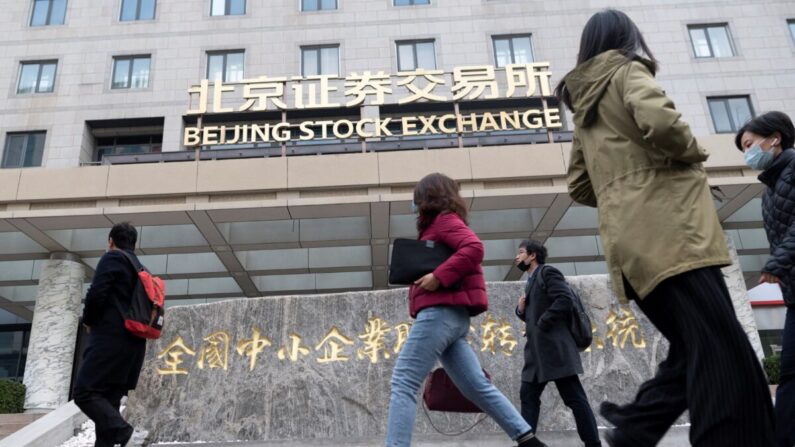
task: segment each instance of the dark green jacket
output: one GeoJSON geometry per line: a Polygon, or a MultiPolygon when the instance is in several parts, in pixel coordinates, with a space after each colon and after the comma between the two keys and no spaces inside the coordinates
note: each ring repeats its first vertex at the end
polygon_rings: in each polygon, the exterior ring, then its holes
{"type": "Polygon", "coordinates": [[[600,231],[613,288],[621,301],[627,298],[622,278],[626,279],[640,298],[644,298],[663,280],[684,272],[708,266],[723,266],[731,263],[724,235],[711,196],[702,162],[708,158],[708,152],[699,145],[690,130],[654,78],[647,61],[629,61],[619,52],[611,50],[583,63],[565,77],[565,82],[572,99],[576,126],[568,171],[569,193],[576,202],[598,208],[600,231]]]}

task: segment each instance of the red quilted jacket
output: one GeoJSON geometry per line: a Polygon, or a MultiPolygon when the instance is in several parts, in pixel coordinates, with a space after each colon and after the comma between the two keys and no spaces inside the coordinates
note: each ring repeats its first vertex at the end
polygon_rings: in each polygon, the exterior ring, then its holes
{"type": "Polygon", "coordinates": [[[477,315],[487,310],[488,304],[485,282],[481,265],[484,255],[484,248],[482,242],[457,214],[449,212],[438,215],[434,221],[420,236],[420,240],[430,240],[447,245],[456,252],[433,272],[435,276],[441,283],[440,289],[431,292],[412,285],[409,290],[410,314],[414,319],[423,308],[442,305],[467,307],[471,316],[477,315]]]}

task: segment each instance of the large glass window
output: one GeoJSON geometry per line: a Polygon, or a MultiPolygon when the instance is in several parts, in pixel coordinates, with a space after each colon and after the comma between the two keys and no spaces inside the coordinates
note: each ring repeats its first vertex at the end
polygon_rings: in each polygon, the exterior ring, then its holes
{"type": "Polygon", "coordinates": [[[0,329],[0,378],[5,378],[15,380],[21,380],[23,378],[30,333],[30,325],[23,325],[15,324],[13,325],[3,325],[0,329]]]}
{"type": "Polygon", "coordinates": [[[335,75],[339,74],[339,45],[323,45],[321,46],[310,46],[302,47],[302,74],[305,76],[322,75],[335,75]]]}
{"type": "Polygon", "coordinates": [[[708,103],[716,133],[735,133],[748,121],[754,116],[749,96],[736,96],[734,97],[718,97],[708,98],[708,103]]]}
{"type": "Polygon", "coordinates": [[[30,24],[32,26],[36,26],[59,25],[64,24],[67,4],[67,0],[34,0],[30,24]]]}
{"type": "Polygon", "coordinates": [[[244,15],[246,12],[246,0],[211,0],[211,16],[237,15],[244,15]]]}
{"type": "Polygon", "coordinates": [[[156,0],[123,0],[120,17],[120,21],[152,20],[155,16],[156,0]]]}
{"type": "Polygon", "coordinates": [[[493,36],[493,44],[495,59],[495,63],[496,67],[504,67],[509,64],[532,63],[534,59],[532,48],[531,35],[527,35],[493,36]]]}
{"type": "Polygon", "coordinates": [[[111,87],[113,89],[139,89],[148,88],[149,84],[150,65],[151,57],[148,55],[144,56],[133,56],[115,57],[114,62],[113,77],[111,87]]]}
{"type": "Polygon", "coordinates": [[[419,68],[423,69],[432,70],[437,68],[435,53],[435,40],[401,41],[397,42],[398,70],[403,71],[415,70],[419,68]]]}
{"type": "Polygon", "coordinates": [[[394,6],[402,6],[421,5],[425,5],[430,4],[430,0],[394,0],[394,6]]]}
{"type": "Polygon", "coordinates": [[[57,61],[37,61],[33,62],[25,62],[21,63],[17,92],[19,94],[44,93],[53,92],[57,65],[57,61]]]}
{"type": "Polygon", "coordinates": [[[208,52],[207,73],[207,79],[213,81],[220,79],[224,82],[238,82],[242,80],[244,76],[244,50],[236,50],[234,51],[208,52]]]}
{"type": "Polygon", "coordinates": [[[689,31],[695,55],[698,58],[719,58],[736,56],[727,24],[720,24],[718,25],[698,25],[689,27],[689,31]]]}
{"type": "Polygon", "coordinates": [[[134,135],[110,137],[101,137],[96,139],[97,155],[97,161],[101,161],[105,156],[114,155],[127,155],[151,153],[159,153],[162,149],[162,132],[161,134],[143,135],[134,135]]]}
{"type": "Polygon", "coordinates": [[[333,10],[335,10],[338,8],[337,4],[337,0],[302,0],[301,5],[303,11],[333,10]]]}
{"type": "Polygon", "coordinates": [[[44,147],[45,136],[45,132],[26,132],[24,133],[7,133],[2,162],[2,168],[17,168],[41,166],[44,147]]]}

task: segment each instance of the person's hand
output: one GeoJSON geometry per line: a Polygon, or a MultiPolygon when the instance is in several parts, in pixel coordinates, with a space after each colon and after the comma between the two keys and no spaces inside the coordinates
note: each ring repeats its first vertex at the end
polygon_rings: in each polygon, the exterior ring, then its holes
{"type": "Polygon", "coordinates": [[[423,289],[430,291],[435,291],[439,288],[440,284],[439,280],[432,273],[428,273],[421,278],[414,282],[415,285],[423,289]]]}
{"type": "Polygon", "coordinates": [[[766,283],[777,284],[781,281],[780,280],[779,278],[769,273],[764,273],[763,271],[760,278],[759,283],[766,283]]]}
{"type": "Polygon", "coordinates": [[[526,297],[523,293],[520,298],[517,306],[518,312],[522,314],[525,312],[526,304],[526,297]]]}
{"type": "Polygon", "coordinates": [[[83,326],[87,334],[90,334],[91,330],[90,326],[89,326],[85,324],[83,324],[83,326]]]}

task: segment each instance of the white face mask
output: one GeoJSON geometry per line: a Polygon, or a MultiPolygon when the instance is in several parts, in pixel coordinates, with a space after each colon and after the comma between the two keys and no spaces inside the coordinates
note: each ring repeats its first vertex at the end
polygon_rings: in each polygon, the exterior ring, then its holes
{"type": "Polygon", "coordinates": [[[772,163],[774,159],[774,153],[776,140],[773,140],[768,150],[762,149],[761,143],[767,139],[764,139],[757,143],[756,143],[746,150],[744,156],[746,164],[753,169],[762,171],[768,168],[772,163]]]}

